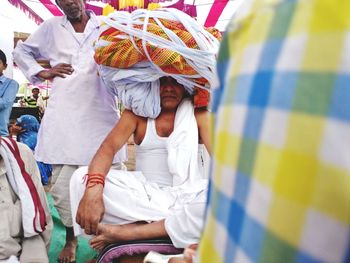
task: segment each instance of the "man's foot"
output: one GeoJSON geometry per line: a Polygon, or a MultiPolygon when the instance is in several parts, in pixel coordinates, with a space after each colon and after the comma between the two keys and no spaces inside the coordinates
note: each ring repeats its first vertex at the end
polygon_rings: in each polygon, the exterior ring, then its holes
{"type": "Polygon", "coordinates": [[[164,237],[167,236],[164,225],[164,220],[162,220],[149,224],[143,221],[121,225],[117,225],[103,224],[99,223],[97,229],[98,235],[90,240],[90,246],[99,251],[103,249],[107,245],[123,241],[130,241],[138,239],[144,239],[164,237]]]}
{"type": "Polygon", "coordinates": [[[59,256],[58,257],[58,262],[63,263],[68,263],[75,262],[76,260],[76,251],[78,243],[77,237],[72,240],[66,241],[66,243],[59,256]]]}
{"type": "Polygon", "coordinates": [[[122,229],[122,225],[115,225],[101,224],[101,222],[98,226],[98,235],[91,239],[90,242],[91,247],[99,251],[100,251],[106,246],[110,244],[115,243],[119,241],[123,241],[123,239],[120,234],[120,233],[122,229]]]}
{"type": "Polygon", "coordinates": [[[68,263],[75,262],[76,260],[76,250],[78,245],[78,241],[76,237],[74,235],[73,227],[66,227],[66,243],[59,256],[58,257],[57,261],[61,263],[68,263]]]}

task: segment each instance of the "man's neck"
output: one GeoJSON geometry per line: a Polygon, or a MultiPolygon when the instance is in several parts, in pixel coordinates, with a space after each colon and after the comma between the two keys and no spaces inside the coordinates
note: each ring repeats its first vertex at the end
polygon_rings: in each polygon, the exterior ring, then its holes
{"type": "Polygon", "coordinates": [[[176,115],[176,109],[175,111],[173,110],[161,110],[161,111],[158,117],[157,116],[157,120],[174,120],[176,115]]]}
{"type": "Polygon", "coordinates": [[[156,131],[159,136],[164,137],[169,137],[172,132],[173,132],[174,128],[175,118],[176,112],[172,111],[165,111],[163,110],[156,119],[156,131]]]}
{"type": "Polygon", "coordinates": [[[90,18],[88,14],[84,11],[81,17],[74,19],[68,19],[72,25],[75,31],[75,32],[80,33],[84,32],[85,28],[87,23],[90,18]]]}

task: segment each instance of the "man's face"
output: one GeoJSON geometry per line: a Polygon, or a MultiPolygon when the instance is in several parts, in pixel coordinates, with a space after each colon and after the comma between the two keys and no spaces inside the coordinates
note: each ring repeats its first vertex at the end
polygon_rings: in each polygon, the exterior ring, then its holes
{"type": "Polygon", "coordinates": [[[34,98],[38,98],[39,92],[39,90],[37,89],[33,89],[32,91],[32,95],[34,98]]]}
{"type": "Polygon", "coordinates": [[[185,93],[185,89],[184,89],[183,85],[179,84],[175,79],[168,77],[164,77],[160,79],[160,96],[161,106],[162,110],[176,110],[177,107],[181,102],[184,97],[185,93]]]}
{"type": "Polygon", "coordinates": [[[70,20],[76,20],[82,17],[83,12],[85,12],[85,0],[56,0],[56,2],[61,9],[62,9],[64,13],[68,18],[70,20]]]}
{"type": "Polygon", "coordinates": [[[7,65],[2,62],[2,60],[0,60],[0,75],[2,75],[4,70],[7,68],[7,65]]]}

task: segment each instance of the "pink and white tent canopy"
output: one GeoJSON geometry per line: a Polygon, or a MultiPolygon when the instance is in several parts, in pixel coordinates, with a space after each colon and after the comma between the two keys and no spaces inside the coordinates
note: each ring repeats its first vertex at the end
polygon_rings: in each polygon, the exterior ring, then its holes
{"type": "MultiPolygon", "coordinates": [[[[159,2],[159,4],[165,7],[174,7],[184,11],[195,17],[202,24],[206,26],[213,26],[221,31],[225,30],[226,26],[233,14],[244,0],[145,0],[145,2],[159,2]]],[[[38,24],[47,19],[53,16],[58,16],[62,14],[62,12],[56,5],[54,0],[7,0],[13,5],[19,8],[38,24]]],[[[104,7],[109,3],[114,6],[117,7],[118,0],[86,0],[87,8],[92,9],[96,14],[101,14],[104,7]]]]}

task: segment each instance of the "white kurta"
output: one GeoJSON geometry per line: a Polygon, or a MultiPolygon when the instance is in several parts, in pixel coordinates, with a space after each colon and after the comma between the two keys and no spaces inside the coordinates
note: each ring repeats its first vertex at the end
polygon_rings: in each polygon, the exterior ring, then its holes
{"type": "MultiPolygon", "coordinates": [[[[115,98],[105,87],[98,75],[97,66],[93,58],[94,53],[93,42],[97,39],[99,32],[99,22],[96,16],[90,12],[90,18],[82,36],[77,34],[66,17],[56,17],[46,21],[24,42],[18,44],[14,52],[14,60],[29,80],[35,84],[42,81],[34,76],[43,69],[35,60],[40,58],[49,60],[51,67],[61,63],[71,64],[74,69],[73,74],[63,78],[57,77],[53,80],[51,93],[47,108],[40,127],[37,146],[35,150],[36,159],[43,162],[53,164],[87,165],[91,160],[103,140],[119,119],[115,98]]],[[[126,150],[124,146],[116,155],[114,162],[126,161],[126,150]]]]}

